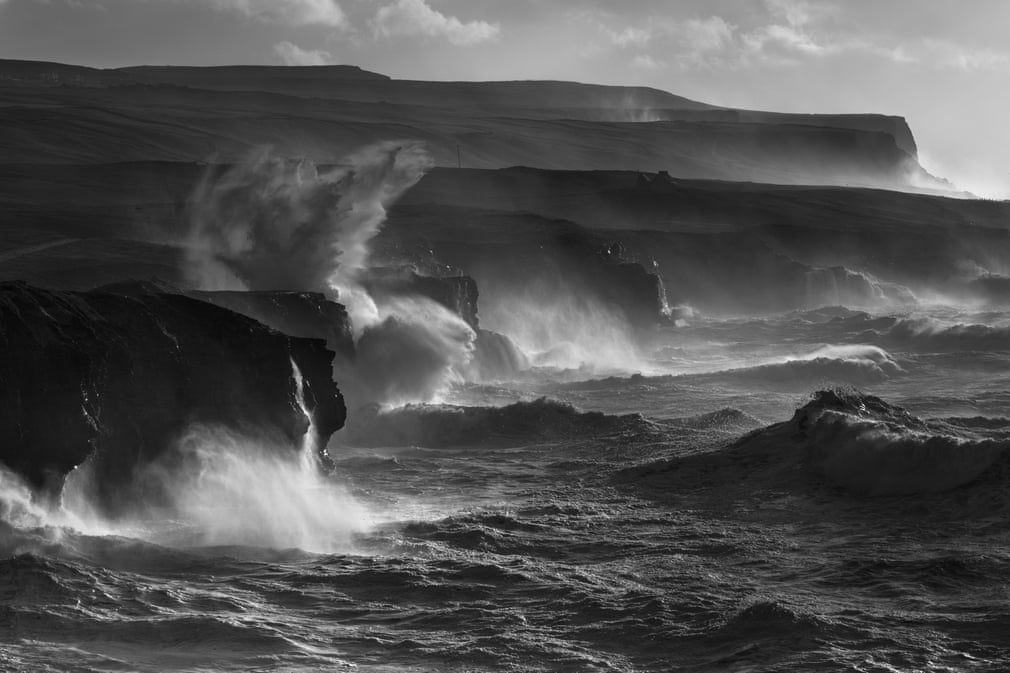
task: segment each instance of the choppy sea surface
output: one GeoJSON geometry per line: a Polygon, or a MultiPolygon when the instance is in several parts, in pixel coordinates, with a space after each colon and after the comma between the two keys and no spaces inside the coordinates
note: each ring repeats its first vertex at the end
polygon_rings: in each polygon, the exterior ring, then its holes
{"type": "Polygon", "coordinates": [[[7,474],[0,509],[0,669],[18,671],[1006,671],[1010,661],[1010,312],[932,307],[898,314],[831,307],[762,318],[714,319],[699,317],[651,336],[644,370],[537,370],[514,381],[458,385],[441,405],[415,406],[378,414],[364,427],[337,435],[328,447],[335,467],[324,476],[260,460],[241,465],[241,440],[218,455],[191,495],[200,505],[185,522],[146,516],[127,523],[96,522],[72,503],[41,506],[7,474]]]}

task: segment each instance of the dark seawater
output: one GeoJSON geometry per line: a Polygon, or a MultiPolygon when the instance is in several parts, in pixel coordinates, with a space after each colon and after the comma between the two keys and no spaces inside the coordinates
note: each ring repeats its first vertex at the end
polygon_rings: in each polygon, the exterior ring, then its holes
{"type": "MultiPolygon", "coordinates": [[[[838,307],[758,319],[720,320],[697,318],[654,337],[643,369],[539,370],[515,382],[457,386],[441,405],[407,408],[376,416],[330,443],[336,469],[324,479],[285,476],[271,503],[298,500],[282,488],[309,488],[305,501],[250,515],[250,500],[211,501],[188,524],[150,518],[116,528],[40,510],[7,478],[0,513],[0,669],[23,671],[1006,671],[1010,660],[1010,313],[932,309],[908,314],[866,313],[838,307]],[[200,535],[189,527],[251,518],[248,535],[200,535]]],[[[266,480],[239,475],[257,497],[270,484],[273,466],[257,464],[266,480]]]]}

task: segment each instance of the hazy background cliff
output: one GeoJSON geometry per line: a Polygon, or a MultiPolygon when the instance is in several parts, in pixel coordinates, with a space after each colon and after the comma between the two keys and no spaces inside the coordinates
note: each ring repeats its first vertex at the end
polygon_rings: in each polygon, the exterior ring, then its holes
{"type": "Polygon", "coordinates": [[[906,302],[919,292],[1002,297],[1006,271],[993,251],[1005,242],[1006,204],[970,200],[918,166],[914,136],[902,118],[878,115],[791,115],[720,108],[654,89],[555,82],[425,82],[397,80],[349,66],[96,69],[40,62],[1,61],[3,163],[0,167],[0,235],[5,248],[0,277],[81,290],[126,278],[158,278],[182,284],[180,254],[194,214],[198,186],[268,145],[278,155],[338,168],[355,151],[379,141],[419,143],[436,167],[403,197],[377,243],[381,261],[427,266],[436,275],[469,274],[484,286],[484,311],[493,312],[555,276],[571,289],[597,285],[604,302],[630,305],[611,291],[623,282],[585,271],[615,250],[609,261],[634,264],[659,278],[671,303],[718,311],[786,309],[833,301],[906,302]],[[532,272],[525,287],[509,287],[481,246],[508,236],[510,257],[532,272]],[[568,251],[545,262],[537,257],[546,240],[568,251]]]}

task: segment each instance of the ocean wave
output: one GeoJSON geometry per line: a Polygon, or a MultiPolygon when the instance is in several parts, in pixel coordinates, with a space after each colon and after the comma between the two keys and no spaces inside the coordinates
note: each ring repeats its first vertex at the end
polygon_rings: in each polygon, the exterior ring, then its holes
{"type": "Polygon", "coordinates": [[[825,629],[828,624],[814,616],[801,612],[775,600],[766,599],[754,601],[741,609],[730,618],[721,630],[738,638],[744,638],[750,641],[754,640],[756,634],[775,639],[782,639],[784,634],[789,634],[788,638],[795,638],[801,635],[812,636],[825,629]]]}
{"type": "Polygon", "coordinates": [[[967,283],[967,289],[971,295],[977,296],[993,305],[1005,305],[1010,304],[1010,278],[1004,275],[985,273],[967,283]]]}
{"type": "Polygon", "coordinates": [[[952,556],[946,555],[915,558],[901,558],[877,557],[849,559],[814,572],[822,584],[850,589],[878,589],[883,585],[891,585],[895,592],[906,590],[913,591],[925,589],[937,592],[958,591],[971,591],[994,582],[1002,582],[1006,569],[1004,560],[981,555],[952,556]]]}
{"type": "Polygon", "coordinates": [[[535,552],[539,544],[543,545],[542,535],[550,533],[550,527],[518,519],[509,514],[501,512],[484,512],[450,517],[434,521],[409,522],[403,529],[404,535],[416,539],[449,544],[459,548],[475,551],[483,551],[501,554],[527,554],[535,552]]]}
{"type": "Polygon", "coordinates": [[[816,307],[820,305],[854,305],[865,306],[888,305],[914,305],[918,303],[913,293],[906,287],[896,283],[883,281],[864,271],[855,271],[842,266],[809,268],[805,274],[805,302],[807,307],[816,307]]]}
{"type": "Polygon", "coordinates": [[[991,471],[999,479],[1002,471],[993,467],[1007,460],[1010,435],[1001,423],[993,430],[977,420],[969,424],[952,421],[921,419],[874,396],[836,389],[819,391],[787,421],[762,428],[719,450],[658,461],[621,471],[619,480],[656,482],[667,488],[701,489],[726,489],[730,487],[804,489],[819,483],[870,496],[896,496],[938,493],[968,485],[991,471]]]}
{"type": "Polygon", "coordinates": [[[866,385],[880,382],[901,374],[903,370],[896,360],[886,351],[879,347],[866,345],[843,345],[839,346],[826,346],[808,354],[776,362],[742,368],[727,370],[704,376],[781,388],[805,387],[823,382],[866,385]]]}
{"type": "Polygon", "coordinates": [[[800,336],[807,342],[859,345],[863,344],[900,352],[917,352],[1010,351],[1010,325],[1006,324],[1007,314],[1002,312],[974,315],[966,322],[956,322],[925,315],[876,315],[863,311],[853,311],[839,307],[827,307],[823,309],[789,313],[772,319],[752,320],[742,323],[721,325],[713,333],[713,338],[722,341],[740,341],[749,343],[758,338],[768,341],[790,342],[800,336]]]}
{"type": "Polygon", "coordinates": [[[879,340],[892,347],[921,352],[994,351],[1010,351],[1010,327],[979,324],[964,324],[946,325],[930,318],[905,318],[896,320],[886,331],[871,331],[859,337],[864,340],[879,340]]]}
{"type": "Polygon", "coordinates": [[[595,412],[584,412],[565,402],[542,397],[532,401],[522,401],[500,407],[480,407],[445,405],[411,405],[390,409],[374,406],[364,407],[351,416],[345,430],[345,439],[350,443],[365,446],[423,446],[433,448],[469,445],[485,445],[514,440],[543,440],[614,434],[644,429],[649,424],[639,413],[618,416],[595,412]]]}
{"type": "Polygon", "coordinates": [[[554,380],[547,384],[541,384],[541,389],[553,391],[563,391],[571,393],[619,390],[621,391],[638,390],[650,392],[660,385],[669,383],[676,380],[677,376],[672,374],[647,375],[640,373],[635,373],[629,375],[581,378],[574,380],[554,380]]]}
{"type": "Polygon", "coordinates": [[[748,430],[760,427],[764,424],[757,418],[738,409],[727,407],[715,411],[684,418],[674,419],[667,422],[672,425],[701,430],[718,429],[727,429],[748,430]]]}
{"type": "Polygon", "coordinates": [[[850,318],[855,316],[868,315],[868,313],[837,304],[821,306],[809,309],[803,309],[792,311],[785,315],[791,320],[809,323],[821,323],[850,318]]]}
{"type": "Polygon", "coordinates": [[[834,485],[872,495],[903,495],[946,491],[962,486],[978,478],[1010,449],[1010,441],[940,421],[925,421],[876,397],[845,391],[830,390],[819,392],[786,423],[772,426],[743,440],[740,446],[765,444],[769,440],[779,441],[786,433],[804,446],[810,466],[834,485]]]}

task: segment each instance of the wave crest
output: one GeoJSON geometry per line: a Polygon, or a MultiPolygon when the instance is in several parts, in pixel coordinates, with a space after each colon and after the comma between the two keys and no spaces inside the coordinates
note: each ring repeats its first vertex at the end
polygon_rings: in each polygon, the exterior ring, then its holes
{"type": "Polygon", "coordinates": [[[1010,327],[1000,327],[981,324],[966,324],[944,325],[934,320],[923,318],[900,319],[888,330],[878,336],[890,344],[916,351],[946,352],[971,351],[1003,351],[1010,350],[1010,327]]]}
{"type": "Polygon", "coordinates": [[[648,422],[639,414],[617,416],[596,412],[584,412],[567,403],[543,397],[532,401],[522,401],[502,407],[476,407],[445,405],[409,405],[389,410],[374,406],[361,409],[348,423],[345,437],[349,442],[363,446],[422,446],[434,448],[467,445],[485,445],[511,440],[566,438],[624,432],[644,427],[648,422]]]}
{"type": "Polygon", "coordinates": [[[825,382],[864,385],[881,382],[903,373],[903,369],[888,352],[876,346],[862,345],[843,345],[824,347],[805,355],[784,360],[755,366],[723,371],[712,375],[719,378],[729,378],[735,381],[779,388],[806,388],[811,385],[825,382]]]}
{"type": "Polygon", "coordinates": [[[846,390],[820,390],[788,420],[756,430],[723,449],[673,458],[626,470],[620,475],[625,481],[660,480],[666,489],[717,488],[725,495],[730,485],[744,484],[749,491],[753,487],[801,490],[819,482],[860,494],[874,496],[895,496],[937,493],[965,486],[991,473],[1001,480],[997,464],[1007,461],[1010,435],[1004,424],[964,423],[921,419],[874,396],[846,390]]]}
{"type": "Polygon", "coordinates": [[[925,422],[876,398],[822,391],[813,401],[798,412],[794,421],[810,447],[810,461],[821,474],[837,485],[874,495],[898,495],[946,491],[974,481],[1010,447],[1010,442],[986,437],[947,425],[925,422]]]}

